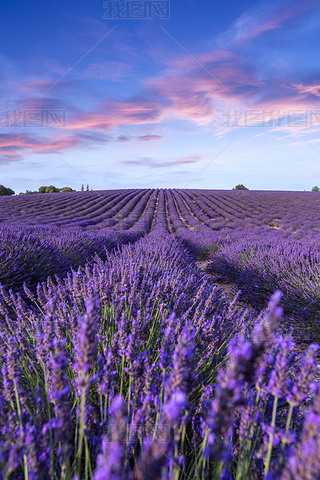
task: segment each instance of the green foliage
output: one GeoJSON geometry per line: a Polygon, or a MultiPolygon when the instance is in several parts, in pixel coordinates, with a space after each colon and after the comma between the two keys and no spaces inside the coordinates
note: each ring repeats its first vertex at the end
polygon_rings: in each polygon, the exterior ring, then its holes
{"type": "Polygon", "coordinates": [[[20,192],[19,195],[28,194],[36,194],[40,193],[38,191],[34,191],[30,190],[27,189],[25,192],[20,192]]]}
{"type": "Polygon", "coordinates": [[[68,192],[75,191],[70,187],[68,187],[58,188],[52,185],[48,186],[42,186],[39,188],[38,193],[49,193],[64,192],[68,192]]]}
{"type": "Polygon", "coordinates": [[[12,189],[8,187],[4,187],[3,185],[0,185],[0,196],[12,195],[16,194],[15,193],[12,189]]]}
{"type": "Polygon", "coordinates": [[[200,260],[204,260],[203,261],[210,259],[211,256],[220,250],[220,246],[218,245],[212,244],[208,244],[201,249],[199,256],[200,260]]]}
{"type": "Polygon", "coordinates": [[[46,193],[55,193],[60,191],[60,189],[52,185],[51,185],[47,187],[46,188],[45,194],[46,193]]]}
{"type": "Polygon", "coordinates": [[[319,192],[320,190],[318,186],[314,186],[313,188],[312,186],[312,191],[319,192]]]}
{"type": "Polygon", "coordinates": [[[24,192],[20,192],[19,195],[26,194],[48,193],[65,192],[69,192],[76,191],[69,187],[58,188],[52,185],[48,186],[43,186],[39,187],[38,191],[35,191],[27,190],[24,192]]]}
{"type": "Polygon", "coordinates": [[[244,184],[238,184],[240,185],[236,185],[233,189],[234,190],[250,190],[243,185],[244,184]]]}

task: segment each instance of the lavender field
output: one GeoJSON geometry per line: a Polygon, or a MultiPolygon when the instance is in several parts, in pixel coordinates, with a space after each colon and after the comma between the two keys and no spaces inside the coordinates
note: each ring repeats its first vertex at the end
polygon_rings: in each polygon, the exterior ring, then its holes
{"type": "Polygon", "coordinates": [[[0,230],[1,426],[0,451],[1,479],[175,480],[320,479],[320,386],[317,382],[318,342],[320,335],[320,194],[316,192],[287,192],[147,189],[74,192],[0,197],[0,230]],[[226,294],[226,284],[239,292],[233,301],[226,294]]]}

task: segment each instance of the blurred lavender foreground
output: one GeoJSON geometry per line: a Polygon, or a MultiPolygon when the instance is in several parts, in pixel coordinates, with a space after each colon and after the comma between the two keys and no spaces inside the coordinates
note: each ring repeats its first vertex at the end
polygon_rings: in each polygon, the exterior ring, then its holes
{"type": "Polygon", "coordinates": [[[275,194],[274,203],[268,192],[212,192],[163,190],[62,193],[0,199],[0,248],[1,395],[0,479],[320,479],[320,385],[314,383],[318,346],[312,344],[301,354],[290,336],[282,336],[281,286],[284,306],[310,319],[314,312],[317,325],[317,273],[319,267],[316,237],[320,220],[308,204],[311,193],[303,205],[303,194],[275,194]],[[256,317],[252,310],[237,311],[236,302],[229,304],[214,284],[214,279],[202,273],[196,261],[208,261],[207,270],[227,276],[244,288],[251,282],[259,297],[269,298],[267,309],[256,317]],[[291,206],[301,206],[294,226],[288,217],[291,206]],[[296,283],[290,282],[289,267],[293,266],[296,283]],[[264,242],[258,242],[258,234],[264,233],[264,242]],[[269,225],[277,219],[277,229],[269,225]]]}

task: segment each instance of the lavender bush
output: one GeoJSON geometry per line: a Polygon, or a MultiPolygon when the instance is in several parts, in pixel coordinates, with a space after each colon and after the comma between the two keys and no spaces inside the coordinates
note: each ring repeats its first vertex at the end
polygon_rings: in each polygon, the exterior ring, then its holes
{"type": "Polygon", "coordinates": [[[123,244],[136,241],[142,235],[132,232],[116,232],[110,229],[99,230],[99,233],[85,232],[78,228],[71,228],[63,229],[51,226],[39,227],[30,227],[22,225],[17,228],[10,226],[0,226],[0,277],[2,285],[8,288],[21,288],[24,282],[32,287],[49,276],[53,276],[57,273],[62,276],[67,274],[71,267],[75,268],[86,263],[91,258],[97,254],[104,259],[106,252],[112,250],[123,244]]]}

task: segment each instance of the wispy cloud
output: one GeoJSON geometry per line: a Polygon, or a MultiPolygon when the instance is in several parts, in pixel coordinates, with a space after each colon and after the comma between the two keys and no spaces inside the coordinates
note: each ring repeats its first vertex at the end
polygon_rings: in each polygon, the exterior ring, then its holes
{"type": "Polygon", "coordinates": [[[219,43],[228,45],[244,43],[254,39],[270,31],[283,28],[288,22],[311,12],[319,8],[319,2],[316,0],[310,0],[306,2],[302,2],[299,0],[280,0],[276,2],[263,0],[243,14],[234,22],[228,30],[221,35],[219,43]]]}
{"type": "Polygon", "coordinates": [[[85,139],[73,136],[63,135],[47,138],[40,137],[36,135],[32,134],[18,133],[20,134],[0,134],[0,155],[7,160],[10,161],[11,158],[15,160],[22,160],[24,155],[60,153],[64,152],[65,150],[78,148],[85,143],[85,139]]]}
{"type": "MultiPolygon", "coordinates": [[[[225,135],[231,128],[218,126],[220,112],[255,109],[266,112],[274,111],[269,117],[275,120],[288,111],[316,109],[320,107],[320,84],[310,76],[302,78],[302,73],[287,77],[269,72],[267,79],[261,66],[261,60],[256,54],[248,55],[246,49],[251,40],[286,29],[292,20],[300,19],[319,8],[319,0],[310,0],[304,3],[297,0],[267,1],[263,0],[245,12],[230,25],[205,49],[197,45],[193,57],[179,49],[177,54],[159,56],[154,68],[147,70],[144,78],[134,75],[143,56],[143,50],[139,50],[133,42],[135,33],[124,30],[112,38],[112,51],[91,57],[67,77],[63,76],[66,70],[61,59],[56,60],[48,58],[45,65],[43,78],[37,78],[30,72],[22,81],[13,65],[0,55],[0,75],[3,98],[9,99],[11,108],[24,109],[66,109],[68,119],[66,129],[61,131],[52,128],[41,136],[39,129],[18,134],[3,134],[0,138],[0,154],[17,159],[25,155],[69,151],[73,149],[99,147],[113,141],[115,148],[121,148],[121,143],[134,142],[135,153],[142,149],[147,149],[167,137],[157,133],[172,127],[172,122],[188,122],[195,135],[210,131],[212,135],[225,135]],[[107,80],[118,81],[121,88],[126,80],[130,86],[124,90],[108,90],[107,80]],[[42,96],[62,75],[63,77],[48,95],[42,96]],[[132,73],[134,78],[134,87],[128,77],[132,73]],[[96,81],[99,86],[95,91],[96,81]]],[[[191,164],[199,161],[202,157],[192,157],[163,160],[145,159],[129,159],[127,165],[143,165],[154,168],[191,164]]],[[[88,20],[84,21],[89,29],[89,35],[99,37],[105,29],[105,23],[88,20]]],[[[279,130],[296,137],[302,129],[280,126],[279,130]]]]}
{"type": "Polygon", "coordinates": [[[144,135],[142,136],[138,136],[137,138],[142,141],[147,142],[153,141],[162,140],[164,137],[160,135],[144,135]]]}
{"type": "Polygon", "coordinates": [[[104,62],[90,63],[85,69],[78,74],[78,78],[87,79],[103,80],[114,81],[123,81],[127,80],[129,75],[131,75],[134,69],[134,65],[125,62],[110,60],[104,62]]]}
{"type": "Polygon", "coordinates": [[[181,165],[192,164],[200,162],[203,158],[202,156],[193,156],[189,157],[185,157],[173,160],[163,162],[155,164],[154,167],[163,167],[181,165]]]}
{"type": "Polygon", "coordinates": [[[155,168],[168,167],[179,165],[192,164],[200,162],[203,158],[203,156],[191,156],[189,157],[185,157],[169,160],[163,161],[151,158],[147,158],[143,157],[127,160],[122,161],[121,163],[126,166],[135,166],[155,168]]]}
{"type": "Polygon", "coordinates": [[[293,87],[297,89],[297,91],[301,94],[312,95],[318,97],[320,97],[320,83],[311,85],[304,84],[300,83],[301,84],[293,84],[293,87]]]}

